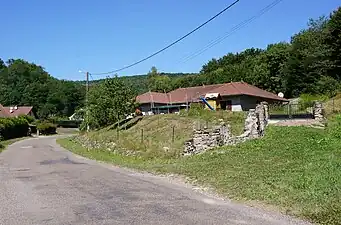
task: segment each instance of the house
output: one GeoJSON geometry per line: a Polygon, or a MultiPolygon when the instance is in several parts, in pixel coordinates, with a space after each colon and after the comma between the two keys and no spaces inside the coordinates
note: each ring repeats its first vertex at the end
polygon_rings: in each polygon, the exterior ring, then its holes
{"type": "Polygon", "coordinates": [[[33,112],[33,107],[31,106],[17,106],[5,107],[0,104],[0,117],[15,117],[23,115],[27,115],[30,116],[35,117],[35,115],[33,112]]]}
{"type": "Polygon", "coordinates": [[[137,96],[136,100],[140,105],[140,110],[145,113],[152,112],[156,114],[177,112],[181,109],[189,107],[191,103],[202,103],[206,108],[214,110],[246,111],[255,107],[258,102],[265,101],[269,103],[287,102],[288,100],[277,95],[244,82],[233,82],[229,83],[211,85],[207,85],[185,88],[180,88],[167,93],[148,92],[141,95],[137,96]]]}

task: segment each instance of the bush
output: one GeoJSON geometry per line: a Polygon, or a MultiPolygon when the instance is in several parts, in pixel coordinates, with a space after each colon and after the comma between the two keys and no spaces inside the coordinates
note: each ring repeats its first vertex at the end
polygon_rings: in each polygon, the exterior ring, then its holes
{"type": "Polygon", "coordinates": [[[54,124],[58,125],[57,126],[57,127],[70,128],[79,128],[81,123],[83,122],[80,120],[59,120],[54,122],[54,124]]]}
{"type": "Polygon", "coordinates": [[[31,116],[27,115],[21,115],[23,116],[19,116],[19,117],[27,120],[29,124],[33,123],[35,120],[35,118],[31,116]]]}
{"type": "Polygon", "coordinates": [[[21,137],[26,136],[27,136],[29,128],[29,126],[28,122],[25,118],[21,117],[16,118],[14,117],[12,118],[0,118],[0,139],[4,140],[21,137]]]}
{"type": "Polygon", "coordinates": [[[305,109],[313,106],[314,102],[315,101],[319,101],[324,102],[328,100],[329,98],[328,96],[324,95],[316,95],[306,94],[302,94],[300,97],[300,98],[299,102],[303,110],[304,109],[305,109]]]}
{"type": "Polygon", "coordinates": [[[38,129],[40,134],[45,135],[47,135],[56,134],[56,130],[57,126],[51,123],[47,122],[42,122],[37,125],[37,129],[38,129]]]}

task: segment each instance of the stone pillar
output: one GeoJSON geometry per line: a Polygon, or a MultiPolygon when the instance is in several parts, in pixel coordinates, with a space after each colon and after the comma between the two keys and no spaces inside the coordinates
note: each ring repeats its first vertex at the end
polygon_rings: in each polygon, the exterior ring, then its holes
{"type": "Polygon", "coordinates": [[[314,119],[321,122],[324,120],[323,110],[323,106],[321,102],[317,101],[314,102],[313,111],[314,115],[314,119]]]}
{"type": "Polygon", "coordinates": [[[258,117],[255,109],[250,109],[246,119],[245,122],[245,130],[244,134],[245,134],[250,138],[258,138],[259,136],[259,131],[258,133],[259,126],[258,128],[259,124],[258,117]]]}
{"type": "Polygon", "coordinates": [[[220,131],[220,137],[222,144],[223,145],[224,145],[228,144],[230,140],[232,137],[231,130],[230,132],[230,127],[225,125],[226,124],[222,125],[221,124],[220,131]]]}
{"type": "Polygon", "coordinates": [[[268,103],[264,101],[265,102],[260,103],[262,104],[264,108],[264,112],[265,116],[266,124],[267,125],[269,118],[269,107],[268,103]]]}
{"type": "Polygon", "coordinates": [[[262,102],[262,103],[256,106],[256,113],[258,117],[259,121],[258,120],[259,126],[259,135],[262,136],[264,135],[266,126],[267,126],[268,122],[268,104],[266,102],[262,102]]]}

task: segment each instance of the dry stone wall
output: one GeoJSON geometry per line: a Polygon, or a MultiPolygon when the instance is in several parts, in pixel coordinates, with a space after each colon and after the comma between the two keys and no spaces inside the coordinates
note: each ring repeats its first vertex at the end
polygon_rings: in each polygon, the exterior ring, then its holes
{"type": "Polygon", "coordinates": [[[314,102],[313,113],[314,119],[320,122],[322,122],[324,119],[323,104],[321,102],[317,101],[314,102]]]}
{"type": "Polygon", "coordinates": [[[244,142],[248,140],[258,138],[264,136],[265,129],[268,123],[268,104],[265,102],[260,103],[262,104],[257,105],[256,109],[250,109],[246,118],[244,128],[244,134],[237,136],[233,136],[230,130],[230,126],[222,122],[219,126],[214,127],[213,129],[209,129],[206,127],[202,129],[201,128],[197,129],[195,128],[193,132],[193,138],[187,141],[184,148],[183,155],[192,155],[202,153],[210,149],[221,146],[229,145],[233,145],[244,142]]]}

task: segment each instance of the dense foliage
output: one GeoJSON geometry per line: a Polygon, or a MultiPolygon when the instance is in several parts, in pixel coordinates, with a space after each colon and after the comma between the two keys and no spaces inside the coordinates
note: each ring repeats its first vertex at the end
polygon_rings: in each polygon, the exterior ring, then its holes
{"type": "MultiPolygon", "coordinates": [[[[150,91],[155,91],[160,90],[158,91],[170,90],[178,87],[177,83],[179,83],[178,79],[180,78],[196,76],[199,73],[170,73],[158,72],[156,68],[157,67],[152,67],[151,71],[149,73],[140,75],[122,76],[121,76],[117,78],[126,84],[128,86],[138,94],[141,94],[150,91]],[[163,79],[168,81],[166,84],[166,88],[162,89],[162,87],[157,87],[152,79],[150,79],[153,75],[156,77],[160,76],[165,78],[163,79]]],[[[104,82],[105,79],[101,79],[97,80],[91,80],[90,83],[90,88],[95,85],[99,83],[104,82]]],[[[75,83],[79,83],[85,85],[85,81],[78,81],[75,83]]],[[[161,79],[155,79],[158,80],[163,80],[161,79]]],[[[160,83],[162,82],[157,82],[160,83]]]]}
{"type": "Polygon", "coordinates": [[[26,117],[16,117],[18,118],[12,117],[14,118],[0,118],[0,140],[4,140],[21,137],[27,136],[29,128],[29,122],[24,118],[26,117]]]}
{"type": "MultiPolygon", "coordinates": [[[[89,125],[91,129],[93,129],[109,125],[114,123],[118,121],[123,117],[133,112],[135,108],[135,98],[136,94],[125,82],[116,77],[111,79],[107,79],[91,88],[89,94],[89,101],[88,116],[85,116],[85,122],[83,125],[89,125]]],[[[84,126],[82,127],[84,130],[84,126]]]]}
{"type": "Polygon", "coordinates": [[[56,134],[56,132],[57,126],[55,124],[47,122],[39,122],[37,125],[37,130],[39,130],[39,134],[43,135],[47,135],[56,134]]]}
{"type": "Polygon", "coordinates": [[[0,59],[0,104],[7,106],[12,105],[27,105],[32,106],[35,113],[41,118],[45,118],[54,115],[59,115],[70,116],[76,108],[82,106],[85,94],[85,88],[81,85],[71,81],[59,80],[52,77],[40,66],[19,59],[15,60],[12,59],[8,60],[6,64],[0,59]]]}

